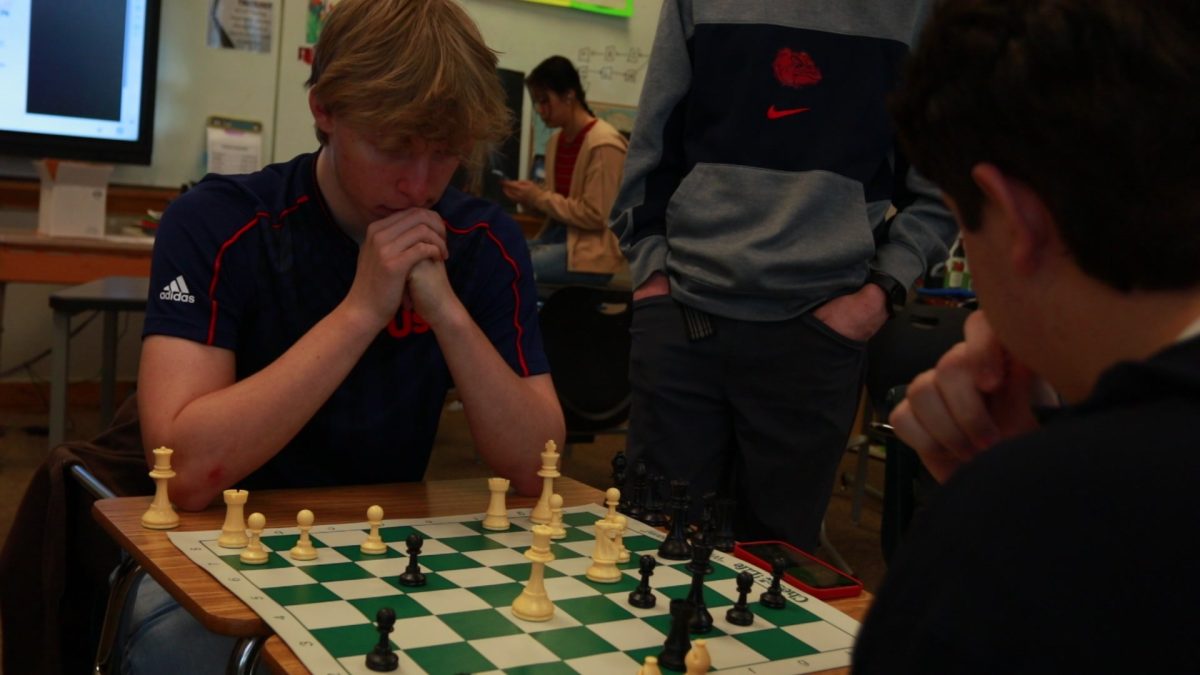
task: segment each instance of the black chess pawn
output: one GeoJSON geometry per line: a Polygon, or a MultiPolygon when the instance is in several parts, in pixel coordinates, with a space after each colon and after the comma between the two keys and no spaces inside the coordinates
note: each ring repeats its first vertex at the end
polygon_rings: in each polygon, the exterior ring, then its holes
{"type": "Polygon", "coordinates": [[[630,479],[631,484],[630,491],[630,501],[627,510],[626,515],[636,520],[642,520],[645,514],[644,494],[647,476],[647,467],[643,458],[639,457],[634,462],[630,479]]]}
{"type": "Polygon", "coordinates": [[[693,555],[688,565],[689,571],[696,572],[705,575],[713,573],[713,568],[710,560],[714,547],[711,543],[711,537],[702,529],[698,529],[692,535],[691,542],[693,549],[693,555]],[[695,555],[703,550],[703,555],[695,555]],[[694,568],[699,565],[699,569],[694,568]]]}
{"type": "Polygon", "coordinates": [[[399,577],[399,583],[404,586],[414,587],[415,586],[422,586],[426,584],[426,579],[425,574],[420,571],[419,561],[419,557],[423,541],[420,535],[413,533],[406,538],[407,553],[410,559],[405,570],[399,577]]]}
{"type": "Polygon", "coordinates": [[[736,578],[736,585],[738,593],[738,598],[736,602],[726,613],[726,619],[729,623],[740,626],[748,626],[752,624],[754,619],[754,613],[748,608],[747,597],[754,583],[753,576],[749,571],[741,571],[736,578]]]}
{"type": "Polygon", "coordinates": [[[649,478],[646,489],[645,508],[645,513],[642,519],[643,522],[654,527],[661,527],[668,524],[669,520],[664,510],[663,501],[663,493],[667,484],[667,478],[661,474],[656,473],[649,478]]]}
{"type": "Polygon", "coordinates": [[[714,492],[710,491],[705,493],[701,498],[701,511],[697,529],[708,535],[710,540],[715,528],[715,502],[718,495],[714,492]]]}
{"type": "Polygon", "coordinates": [[[662,651],[658,656],[658,664],[664,668],[682,672],[686,669],[685,662],[686,655],[691,648],[691,642],[688,631],[688,625],[694,609],[692,603],[686,600],[675,599],[670,602],[671,625],[662,651]]]}
{"type": "Polygon", "coordinates": [[[623,450],[618,450],[611,461],[612,471],[612,485],[620,489],[621,493],[619,502],[617,507],[617,511],[624,514],[628,513],[630,500],[626,484],[627,472],[627,459],[623,450]]]}
{"type": "Polygon", "coordinates": [[[656,597],[652,592],[648,581],[657,563],[656,559],[648,554],[642,554],[639,560],[639,570],[641,577],[641,581],[635,590],[631,592],[628,598],[630,605],[643,609],[653,608],[656,604],[656,597]]]}
{"type": "Polygon", "coordinates": [[[712,540],[715,549],[726,553],[734,551],[735,541],[733,526],[735,502],[733,498],[723,497],[717,499],[714,505],[715,513],[715,527],[712,540]]]}
{"type": "Polygon", "coordinates": [[[786,601],[782,593],[781,584],[781,580],[785,570],[788,565],[788,559],[781,555],[777,555],[771,561],[773,573],[771,583],[767,590],[760,595],[760,603],[765,606],[772,609],[783,609],[786,605],[786,601]]]}
{"type": "Polygon", "coordinates": [[[689,560],[692,556],[692,546],[687,539],[687,520],[689,501],[688,492],[689,482],[682,480],[674,480],[670,482],[671,492],[671,526],[667,536],[658,549],[659,557],[671,560],[689,560]]]}
{"type": "Polygon", "coordinates": [[[396,670],[398,666],[398,657],[390,648],[388,635],[392,632],[396,617],[394,610],[387,607],[382,607],[377,611],[376,620],[376,628],[380,635],[379,640],[371,652],[366,655],[366,665],[371,671],[386,672],[396,670]]]}
{"type": "Polygon", "coordinates": [[[693,556],[687,567],[692,574],[691,584],[687,600],[692,603],[694,607],[692,616],[689,622],[689,632],[702,634],[712,631],[713,621],[711,614],[707,608],[703,592],[705,575],[711,572],[711,566],[709,560],[713,550],[712,546],[707,543],[703,532],[699,532],[693,540],[693,556]]]}

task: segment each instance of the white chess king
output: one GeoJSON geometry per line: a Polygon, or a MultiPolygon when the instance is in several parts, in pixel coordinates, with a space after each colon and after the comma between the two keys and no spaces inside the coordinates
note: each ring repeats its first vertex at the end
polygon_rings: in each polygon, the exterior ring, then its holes
{"type": "Polygon", "coordinates": [[[151,505],[142,517],[141,522],[144,527],[152,529],[171,529],[179,525],[179,516],[173,509],[169,500],[167,482],[177,474],[171,469],[171,457],[174,451],[165,447],[160,447],[153,450],[155,461],[153,470],[149,472],[149,476],[156,481],[156,491],[151,505]]]}

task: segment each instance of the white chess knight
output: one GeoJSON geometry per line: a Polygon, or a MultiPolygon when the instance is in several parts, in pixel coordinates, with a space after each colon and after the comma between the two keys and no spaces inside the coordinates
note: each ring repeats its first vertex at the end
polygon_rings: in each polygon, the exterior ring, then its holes
{"type": "Polygon", "coordinates": [[[486,516],[482,523],[482,527],[489,530],[502,531],[509,529],[510,523],[508,518],[505,497],[510,484],[508,479],[495,477],[487,479],[490,492],[490,498],[486,516]]]}
{"type": "Polygon", "coordinates": [[[618,525],[605,519],[600,519],[595,523],[596,537],[596,543],[592,557],[593,562],[585,572],[586,578],[599,583],[613,583],[619,581],[622,576],[616,564],[619,556],[615,541],[618,525]]]}
{"type": "Polygon", "coordinates": [[[244,548],[248,542],[246,531],[246,523],[244,517],[244,506],[247,502],[249,493],[245,490],[229,489],[223,492],[224,502],[227,508],[225,520],[217,543],[222,548],[244,548]]]}
{"type": "Polygon", "coordinates": [[[550,527],[538,524],[532,527],[533,545],[525,551],[524,556],[532,561],[530,577],[523,591],[514,601],[511,608],[514,616],[527,621],[546,621],[552,618],[555,608],[545,591],[544,576],[545,563],[552,561],[555,557],[550,548],[550,527]]]}
{"type": "Polygon", "coordinates": [[[541,453],[542,461],[542,467],[536,474],[543,478],[543,489],[538,501],[532,510],[529,517],[531,522],[539,524],[548,524],[551,519],[549,500],[554,491],[553,483],[555,478],[561,475],[557,468],[559,455],[555,441],[551,440],[545,444],[545,451],[541,453]]]}
{"type": "Polygon", "coordinates": [[[363,554],[372,555],[379,555],[387,552],[387,547],[383,542],[379,532],[384,515],[383,509],[377,505],[373,505],[368,509],[367,516],[368,522],[370,526],[370,530],[366,538],[360,546],[360,550],[363,554]]]}

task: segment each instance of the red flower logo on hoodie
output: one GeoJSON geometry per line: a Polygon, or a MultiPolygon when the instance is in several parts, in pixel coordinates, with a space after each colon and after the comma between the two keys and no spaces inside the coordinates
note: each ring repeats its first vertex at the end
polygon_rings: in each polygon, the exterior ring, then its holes
{"type": "Polygon", "coordinates": [[[779,82],[786,87],[797,88],[814,85],[821,81],[822,75],[820,70],[807,52],[797,52],[785,47],[778,52],[773,64],[774,73],[779,82]]]}

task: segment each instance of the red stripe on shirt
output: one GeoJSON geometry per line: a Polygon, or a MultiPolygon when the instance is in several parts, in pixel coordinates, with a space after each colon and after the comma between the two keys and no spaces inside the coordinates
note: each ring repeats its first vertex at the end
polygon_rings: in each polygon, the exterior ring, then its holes
{"type": "Polygon", "coordinates": [[[270,215],[265,212],[258,212],[253,219],[240,228],[237,232],[222,244],[214,260],[212,277],[209,290],[210,306],[210,325],[206,341],[206,345],[214,345],[215,329],[218,312],[218,303],[215,294],[220,272],[222,258],[227,249],[235,243],[240,237],[254,226],[262,219],[270,215]]]}
{"type": "Polygon", "coordinates": [[[514,276],[510,286],[513,296],[514,302],[513,325],[517,334],[516,346],[519,362],[523,376],[527,377],[530,373],[523,350],[523,328],[519,320],[521,303],[518,282],[521,277],[519,265],[510,255],[503,244],[490,229],[490,224],[486,222],[481,222],[464,229],[454,228],[448,223],[444,223],[447,230],[460,235],[466,234],[476,229],[483,228],[489,239],[496,244],[503,258],[510,266],[514,272],[514,276]]]}
{"type": "MultiPolygon", "coordinates": [[[[218,313],[219,304],[215,297],[216,287],[218,282],[222,258],[226,250],[263,218],[269,218],[269,212],[257,212],[254,218],[242,227],[238,231],[222,244],[214,261],[212,278],[209,289],[210,305],[210,324],[206,341],[206,345],[213,345],[215,338],[215,330],[218,313]]],[[[282,226],[282,220],[293,213],[302,205],[309,201],[308,195],[301,195],[293,205],[284,209],[275,222],[275,226],[282,226]]]]}

